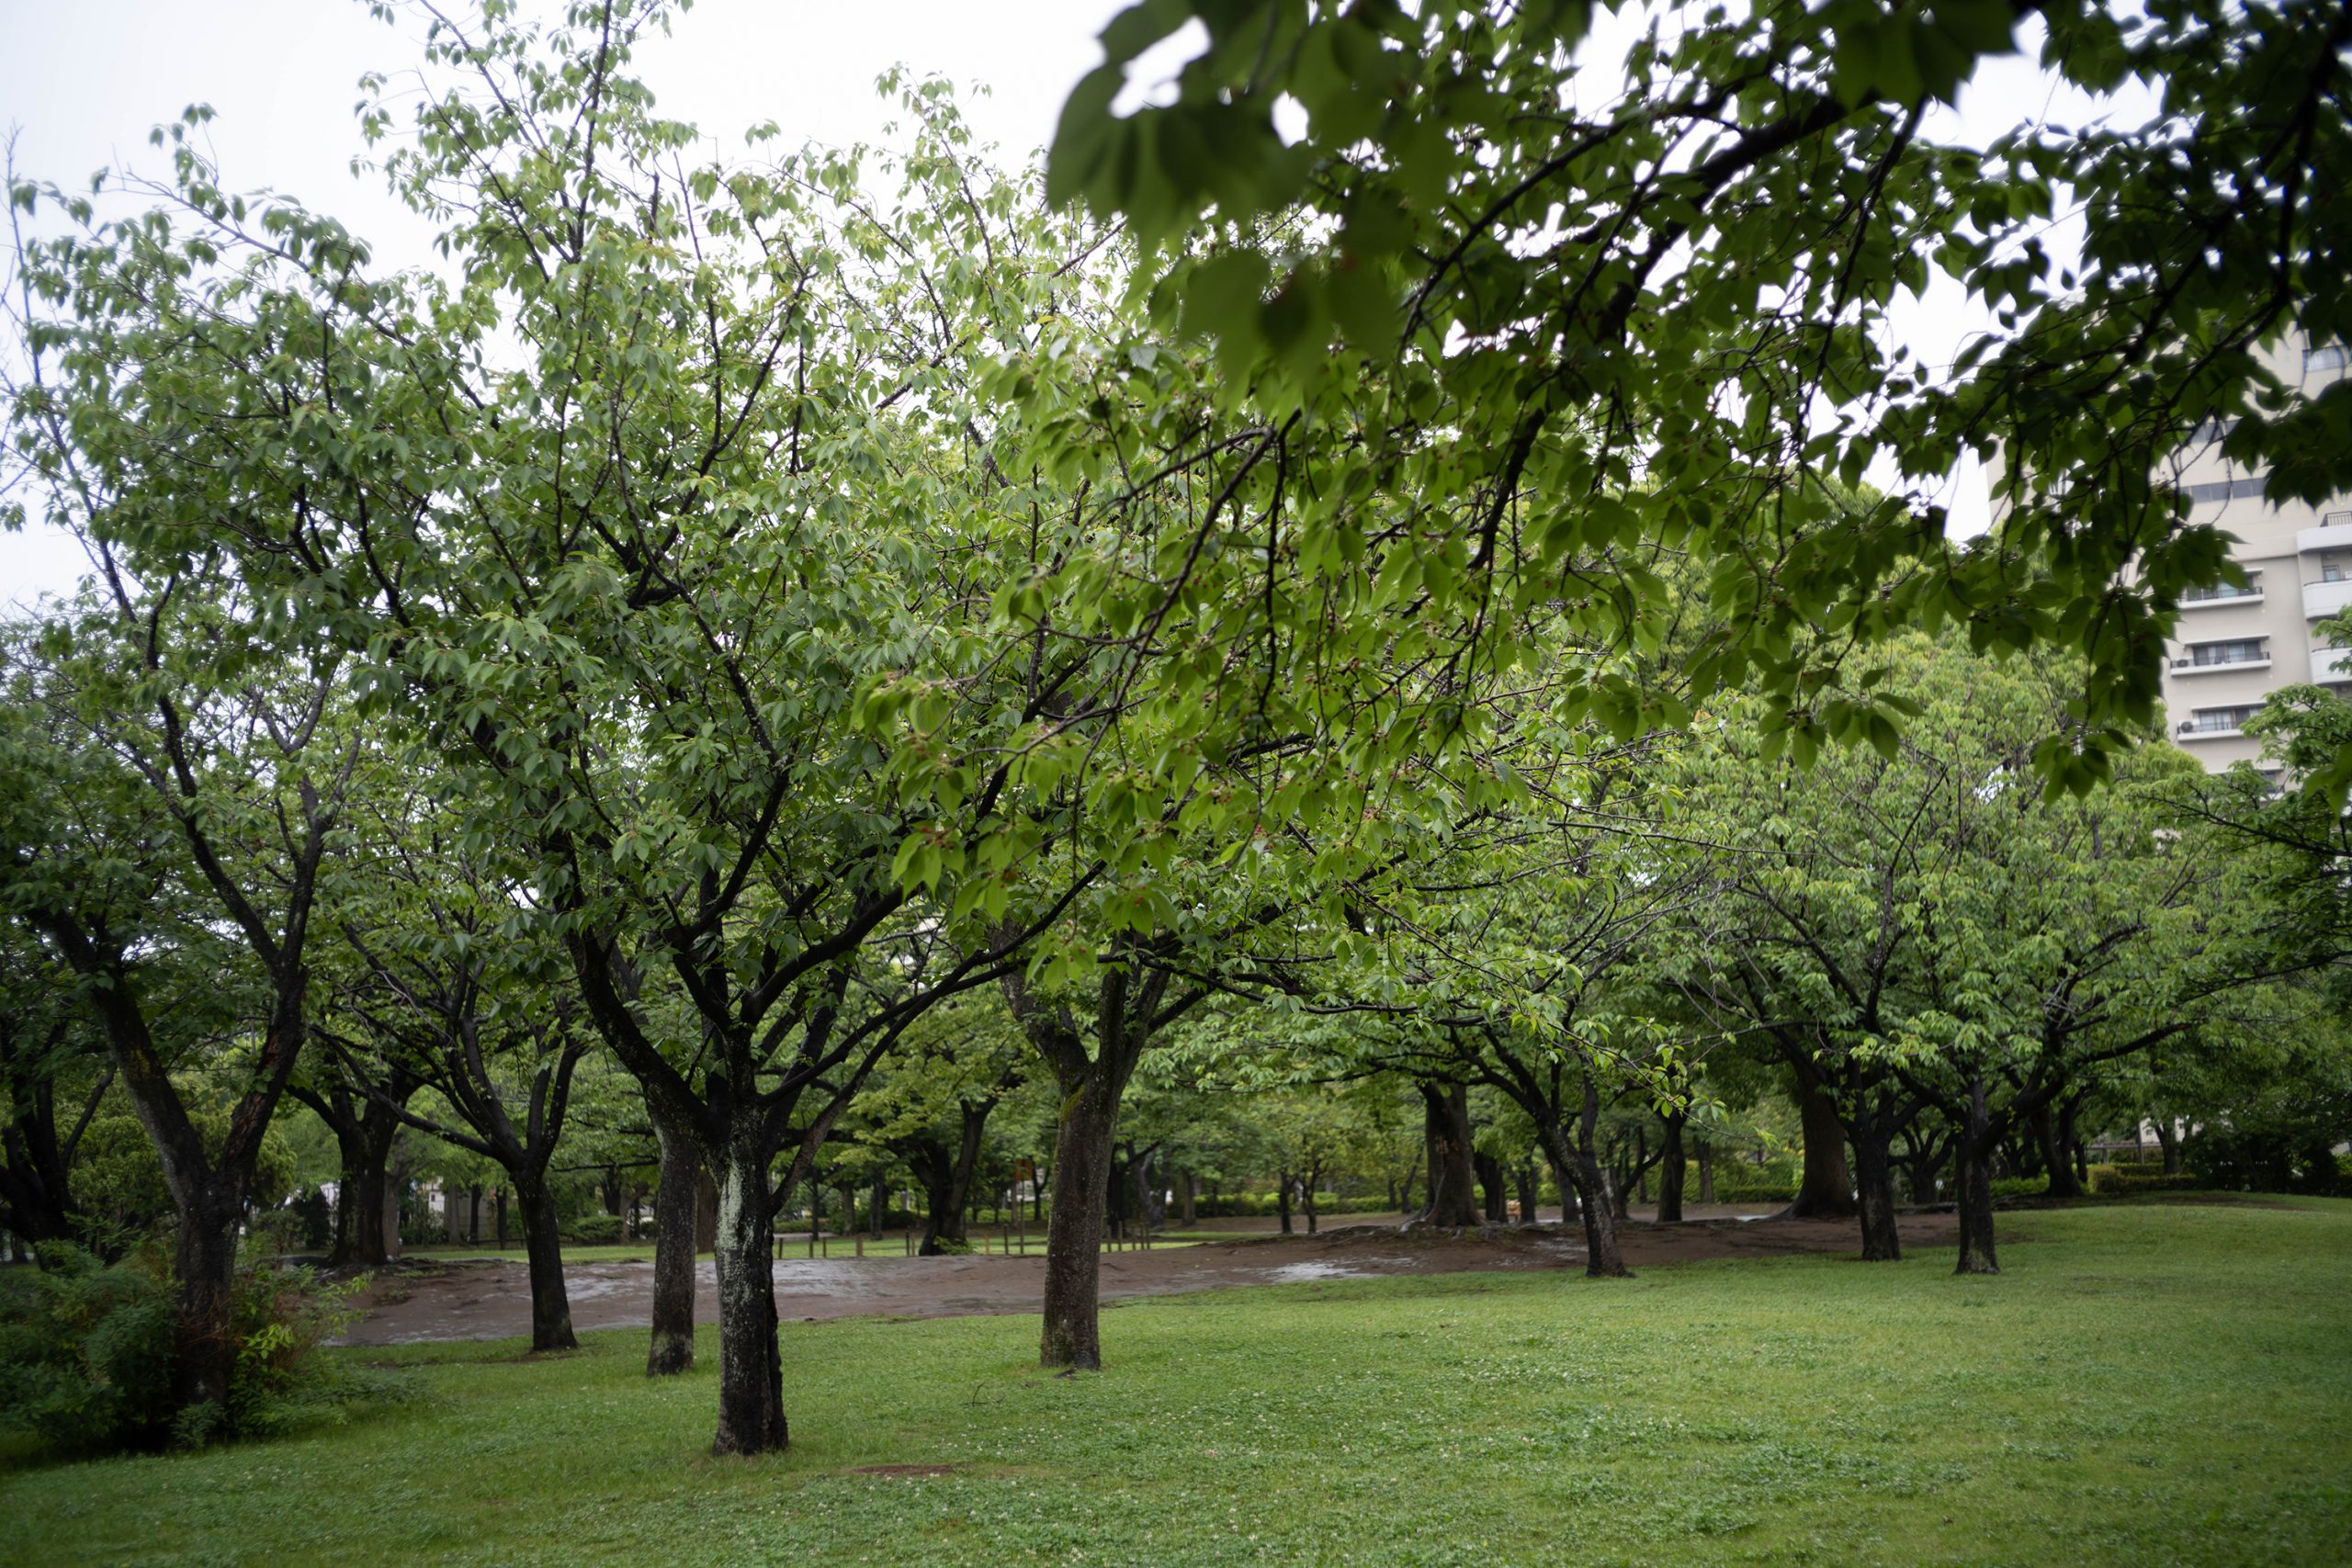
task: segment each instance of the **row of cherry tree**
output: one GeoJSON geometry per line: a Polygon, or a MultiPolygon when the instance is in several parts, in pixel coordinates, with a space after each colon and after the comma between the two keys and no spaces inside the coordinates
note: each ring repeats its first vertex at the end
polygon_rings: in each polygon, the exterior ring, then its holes
{"type": "MultiPolygon", "coordinates": [[[[1504,1096],[1584,1216],[1594,1272],[1621,1271],[1593,1126],[1625,1089],[1696,1104],[1703,1042],[1769,1038],[1847,1120],[1866,1215],[1884,1209],[1883,1151],[1914,1100],[1956,1129],[1966,1267],[1990,1267],[1991,1144],[2094,1069],[2169,1047],[2254,974],[2207,883],[2226,866],[2154,815],[2165,762],[2131,751],[2168,614],[2223,558],[2159,470],[2209,418],[2288,495],[2340,486],[2348,450],[2269,382],[2253,349],[2288,325],[2340,336],[2327,177],[2346,157],[2332,10],[2296,7],[2126,36],[2103,16],[2046,7],[2053,68],[2087,84],[2145,69],[2202,85],[2161,134],[2016,139],[1988,157],[1929,144],[1919,115],[2011,37],[2007,6],[1950,7],[1887,28],[1835,6],[1662,27],[1629,58],[1624,115],[1588,121],[1568,108],[1582,6],[1217,10],[1175,106],[1115,121],[1101,85],[1187,8],[1141,6],[1105,34],[1113,63],[1073,99],[1046,179],[992,167],[938,83],[888,82],[906,115],[899,152],[772,148],[714,161],[628,70],[658,0],[601,0],[535,27],[502,2],[460,18],[433,9],[413,116],[371,81],[360,126],[394,190],[437,229],[437,262],[395,269],[327,215],[232,189],[201,152],[203,110],[158,133],[170,176],[88,194],[16,183],[18,363],[8,391],[15,504],[83,538],[91,586],[12,637],[5,818],[8,912],[65,971],[161,1163],[175,1212],[182,1402],[221,1398],[237,1235],[273,1118],[337,1054],[357,1138],[412,1074],[543,1222],[548,1166],[592,1052],[624,1073],[661,1149],[664,1207],[710,1177],[719,1303],[718,1451],[763,1451],[787,1438],[770,1264],[776,1219],[876,1070],[944,1008],[992,995],[1057,1093],[1042,1359],[1098,1366],[1096,1269],[1122,1103],[1148,1054],[1186,1024],[1222,1043],[1227,1074],[1317,1082],[1389,1067],[1504,1096]],[[1964,287],[2029,315],[2031,329],[1935,388],[1883,356],[1871,330],[1928,254],[1964,287]],[[1923,492],[1851,488],[1877,451],[1928,477],[1996,434],[2016,469],[1998,540],[1959,549],[1923,492]],[[2023,231],[2066,187],[2093,210],[2091,263],[2062,283],[2023,231]],[[1537,81],[1561,89],[1564,119],[1486,147],[1537,81]],[[2237,160],[2245,179],[2151,204],[2148,186],[2237,160]],[[1295,146],[1257,126],[1290,93],[1310,118],[1295,146]]],[[[691,1258],[661,1248],[656,1370],[690,1357],[691,1258]]],[[[532,1247],[535,1295],[560,1300],[553,1245],[532,1247]]]]}

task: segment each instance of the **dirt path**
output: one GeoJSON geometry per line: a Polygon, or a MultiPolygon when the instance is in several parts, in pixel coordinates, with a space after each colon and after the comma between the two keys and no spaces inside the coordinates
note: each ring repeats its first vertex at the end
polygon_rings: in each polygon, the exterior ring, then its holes
{"type": "MultiPolygon", "coordinates": [[[[1581,1269],[1586,1256],[1580,1231],[1553,1225],[1451,1235],[1354,1224],[1313,1237],[1236,1236],[1235,1241],[1102,1255],[1102,1294],[1111,1300],[1257,1284],[1483,1269],[1581,1269]]],[[[808,1321],[864,1314],[920,1317],[1038,1312],[1045,1269],[1042,1256],[777,1259],[775,1296],[780,1317],[808,1321]]],[[[361,1345],[499,1338],[528,1334],[528,1280],[521,1260],[418,1259],[380,1276],[363,1299],[367,1314],[340,1342],[361,1345]]],[[[1723,1219],[1665,1226],[1634,1224],[1623,1235],[1625,1257],[1632,1267],[1713,1258],[1857,1251],[1859,1240],[1852,1222],[1723,1219]]],[[[582,1330],[649,1325],[652,1269],[648,1258],[572,1265],[566,1271],[573,1324],[582,1330]]],[[[1917,1215],[1901,1220],[1903,1241],[1921,1247],[1951,1243],[1955,1228],[1949,1215],[1917,1215]]],[[[698,1263],[697,1319],[710,1322],[718,1313],[713,1264],[698,1263]]]]}

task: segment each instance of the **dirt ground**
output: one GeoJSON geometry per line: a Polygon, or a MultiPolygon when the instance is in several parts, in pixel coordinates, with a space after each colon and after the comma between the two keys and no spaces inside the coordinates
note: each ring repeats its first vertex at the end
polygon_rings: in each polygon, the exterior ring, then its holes
{"type": "MultiPolygon", "coordinates": [[[[1392,1224],[1349,1224],[1311,1237],[1235,1234],[1234,1241],[1106,1253],[1102,1258],[1102,1292],[1106,1301],[1258,1284],[1484,1269],[1582,1269],[1586,1256],[1580,1230],[1552,1224],[1459,1234],[1402,1231],[1392,1224]]],[[[1034,1255],[809,1259],[782,1257],[774,1265],[779,1316],[808,1321],[862,1314],[920,1317],[1039,1311],[1045,1259],[1034,1255]]],[[[341,1342],[363,1345],[499,1338],[529,1333],[527,1275],[521,1258],[490,1259],[413,1259],[379,1274],[363,1299],[366,1314],[341,1342]]],[[[1636,1222],[1623,1233],[1623,1254],[1632,1268],[1723,1258],[1857,1251],[1860,1242],[1853,1222],[1714,1217],[1664,1226],[1636,1222]]],[[[582,1330],[649,1326],[652,1272],[650,1247],[644,1259],[575,1264],[565,1270],[573,1324],[582,1330]]],[[[1950,1214],[1904,1216],[1901,1235],[1907,1245],[1950,1245],[1956,1232],[1950,1214]]],[[[708,1322],[717,1314],[715,1268],[707,1258],[698,1263],[697,1320],[708,1322]]]]}

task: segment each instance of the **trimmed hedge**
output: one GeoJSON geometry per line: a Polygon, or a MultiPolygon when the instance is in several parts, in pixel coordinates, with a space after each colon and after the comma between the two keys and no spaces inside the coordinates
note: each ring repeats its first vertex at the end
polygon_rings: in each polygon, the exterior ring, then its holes
{"type": "Polygon", "coordinates": [[[591,1213],[576,1217],[563,1224],[560,1234],[563,1240],[581,1245],[610,1245],[623,1240],[624,1224],[621,1216],[600,1213],[591,1213]]]}
{"type": "Polygon", "coordinates": [[[2159,1172],[2148,1174],[2109,1167],[2093,1168],[2090,1187],[2093,1193],[2103,1196],[2116,1196],[2152,1192],[2196,1190],[2208,1184],[2193,1174],[2167,1175],[2159,1172]]]}

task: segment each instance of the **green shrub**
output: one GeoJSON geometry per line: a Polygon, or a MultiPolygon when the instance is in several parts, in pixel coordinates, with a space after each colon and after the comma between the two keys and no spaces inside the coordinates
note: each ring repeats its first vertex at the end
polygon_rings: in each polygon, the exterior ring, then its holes
{"type": "Polygon", "coordinates": [[[168,1439],[191,1446],[220,1438],[264,1435],[306,1410],[344,1403],[362,1390],[356,1380],[331,1378],[311,1352],[349,1321],[351,1298],[366,1284],[364,1277],[340,1286],[322,1285],[310,1270],[259,1268],[240,1271],[232,1305],[231,1332],[236,1347],[226,1405],[174,1408],[177,1318],[170,1270],[151,1247],[111,1265],[78,1247],[54,1243],[43,1248],[43,1269],[20,1291],[0,1301],[0,1431],[25,1432],[59,1450],[82,1451],[158,1446],[168,1439]]]}
{"type": "Polygon", "coordinates": [[[600,1213],[592,1213],[576,1217],[566,1224],[561,1232],[562,1239],[580,1245],[610,1245],[622,1241],[624,1227],[621,1216],[600,1213]]]}
{"type": "Polygon", "coordinates": [[[2159,1170],[2152,1173],[2131,1170],[2113,1170],[2102,1179],[2100,1172],[2094,1168],[2092,1189],[2094,1194],[2117,1196],[2160,1191],[2196,1190],[2210,1184],[2193,1174],[2165,1175],[2159,1170]]]}

